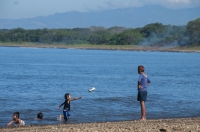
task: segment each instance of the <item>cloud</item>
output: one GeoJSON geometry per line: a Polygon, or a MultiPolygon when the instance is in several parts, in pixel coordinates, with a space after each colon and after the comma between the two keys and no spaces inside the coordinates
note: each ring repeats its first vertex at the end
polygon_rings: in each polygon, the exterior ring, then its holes
{"type": "Polygon", "coordinates": [[[200,7],[200,0],[167,0],[164,6],[170,8],[178,9],[183,8],[187,8],[200,7]]]}
{"type": "Polygon", "coordinates": [[[160,5],[164,7],[178,9],[182,8],[186,8],[199,7],[200,5],[200,0],[122,0],[124,1],[120,0],[111,0],[107,2],[108,8],[113,9],[120,8],[135,7],[139,7],[147,5],[160,5]]]}
{"type": "Polygon", "coordinates": [[[174,3],[186,3],[186,4],[190,3],[190,0],[168,0],[169,2],[174,3]]]}
{"type": "Polygon", "coordinates": [[[121,8],[134,7],[138,7],[143,6],[143,3],[138,0],[133,0],[119,1],[115,1],[117,0],[113,1],[115,0],[107,2],[108,7],[111,8],[115,8],[113,9],[117,8],[121,8]]]}

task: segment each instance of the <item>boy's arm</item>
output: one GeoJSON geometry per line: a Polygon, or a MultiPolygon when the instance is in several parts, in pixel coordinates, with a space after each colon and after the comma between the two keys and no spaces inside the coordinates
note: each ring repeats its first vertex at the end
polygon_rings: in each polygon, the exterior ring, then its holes
{"type": "Polygon", "coordinates": [[[142,87],[140,84],[139,80],[138,82],[138,89],[141,89],[142,87]]]}
{"type": "Polygon", "coordinates": [[[6,125],[9,126],[13,123],[13,120],[11,121],[6,125]]]}
{"type": "Polygon", "coordinates": [[[151,82],[148,78],[147,84],[149,85],[151,82]]]}
{"type": "Polygon", "coordinates": [[[62,105],[64,105],[65,102],[64,102],[60,105],[59,105],[57,109],[59,110],[62,105]]]}
{"type": "Polygon", "coordinates": [[[138,89],[141,89],[142,87],[140,84],[142,78],[141,73],[138,80],[138,89]]]}
{"type": "Polygon", "coordinates": [[[77,100],[83,97],[81,96],[80,96],[76,98],[71,98],[70,101],[77,100]]]}

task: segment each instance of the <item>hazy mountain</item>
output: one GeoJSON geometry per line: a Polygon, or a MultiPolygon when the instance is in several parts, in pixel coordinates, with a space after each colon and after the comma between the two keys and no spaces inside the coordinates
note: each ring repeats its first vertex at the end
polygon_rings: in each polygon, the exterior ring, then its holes
{"type": "Polygon", "coordinates": [[[84,28],[94,26],[100,26],[108,28],[109,27],[117,26],[131,28],[142,27],[148,24],[152,23],[159,22],[165,25],[167,24],[176,25],[185,25],[189,22],[187,21],[195,20],[196,18],[200,18],[200,7],[196,8],[180,9],[175,10],[166,8],[159,6],[143,6],[145,7],[132,8],[128,8],[109,10],[98,12],[75,12],[57,13],[53,15],[42,17],[44,16],[41,16],[33,18],[13,19],[0,19],[0,29],[10,29],[19,27],[22,28],[26,29],[47,28],[75,28],[79,27],[84,28]]]}

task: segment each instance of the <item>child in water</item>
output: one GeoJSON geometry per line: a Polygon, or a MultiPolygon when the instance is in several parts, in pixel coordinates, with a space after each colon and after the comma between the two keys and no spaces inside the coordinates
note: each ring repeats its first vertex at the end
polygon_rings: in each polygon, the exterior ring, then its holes
{"type": "Polygon", "coordinates": [[[76,98],[71,98],[70,94],[68,93],[67,92],[64,96],[65,100],[57,109],[59,110],[62,105],[64,105],[63,111],[63,115],[64,116],[60,115],[60,119],[61,121],[63,117],[65,121],[69,120],[67,119],[70,118],[70,113],[69,115],[70,107],[70,101],[78,100],[79,99],[83,97],[81,96],[80,96],[76,98]]]}
{"type": "Polygon", "coordinates": [[[15,112],[14,114],[13,112],[13,120],[8,123],[7,126],[9,126],[13,123],[15,123],[17,125],[21,126],[25,125],[25,122],[19,118],[19,112],[15,112]]]}
{"type": "Polygon", "coordinates": [[[42,120],[43,116],[43,114],[44,113],[40,112],[37,114],[37,118],[34,119],[38,120],[42,120]]]}

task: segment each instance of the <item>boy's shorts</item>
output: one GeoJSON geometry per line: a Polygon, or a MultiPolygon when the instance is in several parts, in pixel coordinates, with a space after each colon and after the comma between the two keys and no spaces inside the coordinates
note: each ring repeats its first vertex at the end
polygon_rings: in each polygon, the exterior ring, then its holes
{"type": "Polygon", "coordinates": [[[146,101],[147,95],[147,91],[138,91],[137,101],[146,101]]]}
{"type": "Polygon", "coordinates": [[[70,115],[68,111],[69,110],[63,110],[63,112],[64,120],[67,121],[70,115]]]}

